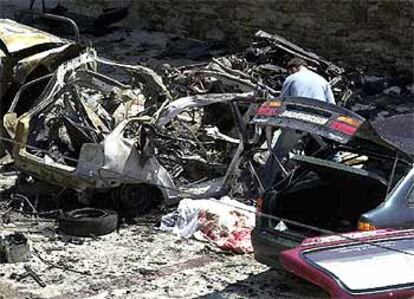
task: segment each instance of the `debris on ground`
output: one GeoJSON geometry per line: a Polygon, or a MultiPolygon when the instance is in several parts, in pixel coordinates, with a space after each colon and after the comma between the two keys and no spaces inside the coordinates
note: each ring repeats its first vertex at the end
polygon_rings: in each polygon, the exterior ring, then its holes
{"type": "Polygon", "coordinates": [[[25,235],[21,233],[15,233],[11,234],[0,236],[0,262],[13,263],[24,262],[30,259],[31,255],[30,247],[27,239],[25,235]]]}

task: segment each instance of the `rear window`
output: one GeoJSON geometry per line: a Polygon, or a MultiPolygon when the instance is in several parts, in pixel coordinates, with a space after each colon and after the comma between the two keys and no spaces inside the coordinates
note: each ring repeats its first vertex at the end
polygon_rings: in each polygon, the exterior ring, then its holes
{"type": "Polygon", "coordinates": [[[371,244],[358,244],[341,247],[332,248],[306,252],[302,253],[303,258],[307,261],[321,269],[338,281],[351,293],[361,293],[380,290],[384,290],[399,287],[414,286],[414,238],[403,239],[375,242],[378,246],[371,244]]]}

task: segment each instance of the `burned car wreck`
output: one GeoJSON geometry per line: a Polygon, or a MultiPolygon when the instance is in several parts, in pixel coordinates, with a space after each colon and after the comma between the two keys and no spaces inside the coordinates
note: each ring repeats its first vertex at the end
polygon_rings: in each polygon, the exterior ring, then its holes
{"type": "MultiPolygon", "coordinates": [[[[211,269],[207,265],[211,262],[219,275],[225,274],[213,259],[220,256],[209,249],[238,253],[254,253],[257,261],[272,266],[279,266],[279,261],[289,271],[320,286],[336,298],[413,295],[413,278],[410,266],[399,270],[403,277],[389,277],[406,263],[407,259],[394,260],[401,251],[412,255],[413,231],[404,229],[414,226],[413,181],[414,175],[413,114],[373,122],[351,109],[358,72],[347,70],[278,36],[259,31],[247,51],[216,58],[198,65],[149,67],[149,60],[139,59],[141,65],[126,64],[102,58],[93,48],[84,48],[72,42],[60,44],[47,41],[15,55],[12,77],[22,66],[30,66],[26,75],[13,86],[8,83],[4,107],[2,139],[8,142],[11,158],[3,169],[4,177],[15,179],[2,194],[0,222],[7,230],[20,221],[33,223],[34,228],[23,235],[3,240],[4,261],[13,261],[8,252],[13,245],[19,245],[37,259],[29,261],[45,278],[44,282],[30,268],[26,269],[40,286],[56,282],[62,270],[70,279],[65,294],[95,294],[95,286],[112,284],[116,272],[122,285],[113,284],[116,296],[126,295],[123,290],[138,279],[152,281],[158,276],[171,280],[170,275],[206,265],[202,275],[211,269]],[[284,67],[293,56],[307,60],[309,68],[327,79],[333,90],[338,105],[331,105],[309,98],[280,98],[280,89],[289,72],[284,67]],[[276,160],[270,177],[264,169],[276,154],[273,150],[280,130],[291,130],[302,137],[285,159],[276,160]],[[157,234],[160,230],[173,233],[182,238],[208,242],[206,246],[197,244],[192,255],[189,241],[179,244],[175,237],[168,239],[167,234],[157,234]],[[390,262],[385,272],[371,280],[365,278],[377,271],[378,257],[390,262]],[[24,57],[26,53],[48,58],[38,60],[31,66],[24,57]],[[94,284],[78,275],[89,275],[95,281],[102,273],[105,279],[94,284]],[[77,293],[72,293],[73,281],[79,282],[77,293]],[[180,263],[175,263],[172,251],[176,252],[180,263]],[[273,178],[269,189],[264,178],[273,178]],[[354,267],[364,268],[354,276],[354,267]],[[74,50],[58,52],[60,47],[74,50]],[[42,252],[50,256],[42,259],[42,252]],[[348,233],[358,229],[364,232],[348,233]]],[[[255,274],[265,269],[249,258],[255,274]]],[[[243,276],[247,266],[235,259],[226,265],[239,264],[243,276]]],[[[265,288],[276,280],[271,272],[265,288]]],[[[274,295],[265,294],[274,298],[283,294],[277,287],[274,295]]],[[[183,277],[191,277],[194,272],[186,272],[183,277]]],[[[22,261],[30,256],[21,253],[22,261]]],[[[249,286],[246,298],[252,293],[249,286]]]]}
{"type": "MultiPolygon", "coordinates": [[[[189,187],[218,177],[216,184],[210,184],[213,192],[223,192],[235,169],[234,165],[241,152],[239,140],[226,135],[206,121],[203,108],[214,103],[228,103],[240,98],[252,97],[252,93],[211,94],[185,97],[174,101],[158,75],[150,69],[140,66],[125,65],[99,58],[95,51],[91,50],[61,65],[54,74],[25,84],[17,94],[4,118],[7,131],[14,141],[12,154],[16,167],[26,173],[53,184],[78,191],[80,200],[90,204],[96,193],[110,192],[110,196],[120,209],[145,213],[163,199],[178,199],[181,191],[191,197],[189,187]],[[30,109],[24,113],[20,113],[21,98],[43,80],[49,82],[40,97],[32,100],[30,109]],[[119,70],[120,81],[106,76],[99,71],[108,67],[119,70]]],[[[203,189],[204,196],[211,192],[203,189]]]]}
{"type": "Polygon", "coordinates": [[[355,70],[350,70],[336,65],[332,62],[325,59],[292,43],[280,36],[262,31],[258,31],[255,35],[254,40],[246,50],[240,53],[228,55],[217,58],[213,58],[210,62],[174,68],[170,66],[164,69],[164,80],[172,95],[182,96],[195,94],[252,91],[260,92],[262,96],[270,98],[279,96],[284,80],[289,74],[285,67],[288,61],[294,57],[300,57],[308,63],[310,68],[329,81],[334,93],[338,105],[347,107],[350,103],[350,97],[356,89],[355,82],[359,80],[359,73],[355,70]]]}

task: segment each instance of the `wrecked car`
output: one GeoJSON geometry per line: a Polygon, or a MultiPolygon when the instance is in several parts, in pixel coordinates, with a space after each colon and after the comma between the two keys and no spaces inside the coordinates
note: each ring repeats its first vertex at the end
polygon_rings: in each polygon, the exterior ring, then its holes
{"type": "MultiPolygon", "coordinates": [[[[14,95],[21,85],[27,82],[48,74],[53,71],[63,62],[79,55],[83,47],[76,43],[39,30],[34,28],[23,25],[8,19],[0,19],[0,99],[2,103],[1,107],[2,115],[9,106],[14,95]]],[[[40,90],[33,90],[33,96],[39,95],[40,90]]]]}
{"type": "MultiPolygon", "coordinates": [[[[4,118],[7,131],[14,142],[12,154],[16,167],[25,173],[58,186],[76,190],[80,200],[85,203],[91,203],[97,193],[106,193],[119,210],[144,213],[164,199],[173,200],[179,198],[181,192],[191,197],[191,189],[208,194],[216,192],[222,193],[232,176],[242,151],[242,145],[238,140],[219,131],[204,114],[203,107],[217,103],[229,103],[238,98],[252,97],[251,93],[210,94],[185,97],[174,101],[158,75],[147,67],[126,65],[100,58],[91,50],[61,65],[51,78],[47,77],[27,83],[19,90],[4,118]],[[24,114],[20,108],[22,95],[27,94],[43,80],[49,82],[39,98],[32,98],[29,109],[24,114]],[[112,78],[103,74],[112,68],[112,78]],[[196,188],[197,184],[207,183],[203,188],[196,188]]],[[[247,107],[245,113],[255,111],[247,107]]]]}
{"type": "Polygon", "coordinates": [[[274,127],[294,129],[308,134],[294,151],[297,153],[275,170],[278,174],[272,186],[258,201],[258,214],[256,220],[256,226],[252,233],[252,239],[255,250],[255,256],[258,261],[271,265],[277,263],[279,250],[296,246],[305,238],[318,235],[313,228],[338,232],[346,232],[356,230],[365,221],[362,215],[367,215],[383,206],[388,206],[384,210],[391,222],[385,222],[378,217],[376,222],[374,217],[368,219],[376,224],[370,228],[411,228],[414,224],[414,211],[408,200],[406,191],[401,197],[401,202],[392,199],[394,194],[400,193],[398,187],[387,197],[400,180],[408,175],[409,180],[414,161],[412,149],[413,139],[409,129],[413,127],[414,117],[401,115],[403,122],[398,122],[398,117],[371,123],[360,116],[344,108],[307,98],[283,98],[267,101],[258,110],[253,122],[264,127],[274,127]],[[295,222],[286,224],[287,220],[295,222]],[[388,135],[386,131],[394,133],[388,135]]]}
{"type": "Polygon", "coordinates": [[[285,67],[288,61],[294,57],[300,57],[308,62],[310,68],[328,80],[333,90],[338,104],[345,107],[349,104],[350,98],[356,88],[354,82],[358,80],[359,73],[354,70],[349,70],[339,66],[311,52],[304,49],[280,36],[262,31],[258,31],[255,35],[254,40],[246,50],[240,53],[214,58],[209,62],[175,68],[169,66],[164,69],[164,81],[173,96],[182,96],[207,93],[240,92],[249,92],[253,91],[260,92],[263,97],[275,97],[279,95],[284,81],[289,74],[285,67]]]}
{"type": "Polygon", "coordinates": [[[414,230],[380,230],[368,232],[361,232],[310,238],[306,239],[297,247],[284,251],[280,255],[280,261],[284,268],[296,275],[317,285],[329,293],[332,298],[408,298],[414,295],[414,230]]]}

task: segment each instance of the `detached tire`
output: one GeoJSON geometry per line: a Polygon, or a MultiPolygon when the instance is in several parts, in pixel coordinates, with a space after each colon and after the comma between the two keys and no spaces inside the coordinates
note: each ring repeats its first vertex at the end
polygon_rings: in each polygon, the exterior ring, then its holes
{"type": "Polygon", "coordinates": [[[117,228],[118,222],[118,216],[116,212],[111,210],[106,210],[90,208],[83,208],[74,210],[61,214],[59,218],[59,230],[64,233],[70,235],[76,236],[87,237],[103,235],[108,234],[112,232],[117,228]]]}

